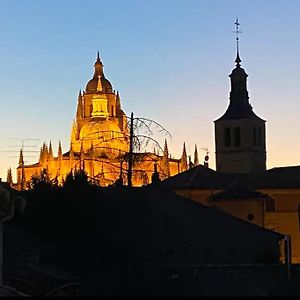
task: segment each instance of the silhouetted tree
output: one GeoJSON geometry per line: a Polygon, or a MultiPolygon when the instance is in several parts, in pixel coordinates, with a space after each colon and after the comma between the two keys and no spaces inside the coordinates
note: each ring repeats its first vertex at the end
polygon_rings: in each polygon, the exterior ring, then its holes
{"type": "Polygon", "coordinates": [[[40,174],[40,176],[32,176],[30,181],[29,184],[28,188],[32,190],[41,190],[50,189],[58,186],[58,183],[57,178],[55,178],[51,180],[47,169],[43,169],[40,174]]]}

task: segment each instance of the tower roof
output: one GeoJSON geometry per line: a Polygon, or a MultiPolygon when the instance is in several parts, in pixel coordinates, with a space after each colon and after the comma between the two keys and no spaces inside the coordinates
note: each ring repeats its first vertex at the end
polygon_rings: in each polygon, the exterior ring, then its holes
{"type": "Polygon", "coordinates": [[[96,61],[94,65],[94,74],[92,79],[87,83],[86,88],[86,93],[95,93],[99,92],[104,93],[113,93],[113,90],[112,85],[109,80],[106,79],[103,70],[103,65],[99,55],[99,52],[97,52],[97,56],[96,61]],[[103,90],[99,91],[99,90],[99,86],[101,86],[103,90]]]}
{"type": "Polygon", "coordinates": [[[214,201],[225,200],[261,200],[272,199],[269,195],[262,193],[250,188],[247,186],[241,183],[240,181],[236,180],[229,185],[222,191],[218,193],[214,194],[210,196],[210,200],[214,201]]]}
{"type": "Polygon", "coordinates": [[[237,18],[236,23],[236,30],[235,32],[237,35],[236,41],[237,45],[236,60],[235,58],[236,67],[232,71],[230,75],[229,75],[231,83],[230,102],[228,107],[226,111],[223,116],[216,120],[217,121],[221,120],[244,119],[259,119],[264,121],[255,114],[251,105],[249,102],[249,98],[247,88],[247,78],[248,76],[244,69],[240,65],[241,61],[240,57],[239,48],[239,39],[238,34],[241,33],[238,29],[239,23],[237,18]]]}

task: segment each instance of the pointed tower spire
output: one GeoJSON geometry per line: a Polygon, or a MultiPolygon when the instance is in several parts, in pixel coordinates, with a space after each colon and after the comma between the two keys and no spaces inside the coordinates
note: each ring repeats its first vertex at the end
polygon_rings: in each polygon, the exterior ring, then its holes
{"type": "Polygon", "coordinates": [[[21,173],[22,174],[18,173],[18,182],[20,190],[24,190],[26,185],[25,173],[24,164],[23,151],[21,147],[20,151],[19,162],[19,167],[21,167],[21,173]]]}
{"type": "Polygon", "coordinates": [[[120,106],[120,98],[119,91],[117,91],[116,96],[116,102],[117,106],[120,106]]]}
{"type": "Polygon", "coordinates": [[[43,156],[45,160],[48,158],[48,148],[45,142],[43,144],[43,156]]]}
{"type": "Polygon", "coordinates": [[[81,89],[79,92],[77,106],[76,119],[79,120],[77,119],[82,119],[83,117],[83,105],[82,100],[83,102],[82,95],[81,89]]]}
{"type": "Polygon", "coordinates": [[[19,159],[19,167],[24,166],[24,162],[23,153],[22,147],[20,150],[19,159]]]}
{"type": "Polygon", "coordinates": [[[195,166],[199,165],[199,161],[197,147],[195,143],[194,159],[194,166],[195,166]]]}
{"type": "Polygon", "coordinates": [[[40,153],[39,162],[42,162],[43,160],[43,147],[40,148],[40,153]]]}
{"type": "Polygon", "coordinates": [[[120,117],[118,116],[122,115],[121,110],[121,102],[120,98],[119,91],[117,91],[116,96],[116,117],[120,117]]]}
{"type": "Polygon", "coordinates": [[[167,141],[165,138],[164,149],[164,156],[168,157],[169,153],[168,152],[168,148],[167,141]]]}
{"type": "Polygon", "coordinates": [[[249,102],[249,97],[247,89],[247,78],[248,76],[245,71],[240,65],[241,59],[240,61],[238,44],[239,40],[238,35],[241,32],[237,29],[239,25],[238,18],[235,23],[236,25],[236,29],[235,33],[237,34],[237,50],[236,67],[232,71],[230,75],[229,75],[231,83],[231,89],[229,99],[230,99],[230,103],[226,112],[220,119],[241,119],[250,117],[255,115],[249,102]]]}
{"type": "Polygon", "coordinates": [[[12,172],[11,168],[9,168],[7,174],[7,179],[6,181],[11,187],[13,183],[12,172]]]}
{"type": "Polygon", "coordinates": [[[52,159],[53,157],[53,153],[51,141],[50,140],[49,146],[48,155],[48,159],[52,159]]]}
{"type": "Polygon", "coordinates": [[[58,157],[61,161],[62,157],[62,150],[61,141],[59,141],[58,152],[58,157]]]}
{"type": "Polygon", "coordinates": [[[181,172],[183,172],[187,170],[188,168],[187,156],[185,143],[184,141],[183,147],[183,151],[181,159],[181,172]]]}
{"type": "Polygon", "coordinates": [[[97,58],[96,61],[94,65],[95,70],[94,75],[94,76],[92,77],[97,78],[103,74],[103,65],[100,59],[99,52],[98,50],[97,54],[97,58]]]}
{"type": "Polygon", "coordinates": [[[167,178],[170,176],[169,159],[169,155],[167,141],[165,138],[164,150],[162,160],[162,166],[161,168],[163,172],[164,177],[167,178]]]}

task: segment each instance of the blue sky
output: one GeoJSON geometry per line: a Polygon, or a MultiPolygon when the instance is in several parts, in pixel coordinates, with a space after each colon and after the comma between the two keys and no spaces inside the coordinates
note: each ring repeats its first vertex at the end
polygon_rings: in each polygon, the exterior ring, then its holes
{"type": "MultiPolygon", "coordinates": [[[[192,152],[196,143],[199,148],[208,147],[210,152],[210,167],[215,167],[213,121],[223,114],[228,105],[229,83],[228,75],[234,67],[235,51],[234,21],[237,16],[241,24],[240,49],[242,64],[248,74],[248,87],[251,103],[256,113],[267,121],[267,143],[268,167],[299,164],[299,129],[298,118],[300,110],[299,98],[300,62],[300,0],[281,1],[277,0],[250,1],[218,0],[111,0],[107,1],[79,0],[0,0],[0,86],[1,92],[0,177],[6,178],[7,167],[11,166],[14,170],[17,165],[17,152],[6,152],[18,149],[19,141],[7,138],[34,138],[40,140],[24,142],[31,149],[38,150],[44,141],[52,141],[55,151],[61,139],[64,151],[68,151],[72,121],[75,114],[78,90],[83,88],[92,75],[96,52],[100,51],[106,76],[112,83],[114,88],[120,92],[123,110],[129,115],[132,110],[136,115],[151,118],[159,122],[170,131],[173,137],[169,144],[171,154],[176,157],[181,156],[182,144],[186,142],[188,154],[192,152]]],[[[37,152],[27,152],[26,162],[35,162],[39,156],[37,152]]],[[[205,155],[204,151],[200,151],[200,163],[205,155]]]]}

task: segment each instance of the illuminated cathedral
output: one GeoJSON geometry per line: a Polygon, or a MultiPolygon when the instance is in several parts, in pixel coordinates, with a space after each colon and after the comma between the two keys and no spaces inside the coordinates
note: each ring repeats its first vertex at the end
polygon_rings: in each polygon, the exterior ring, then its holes
{"type": "MultiPolygon", "coordinates": [[[[51,141],[49,145],[43,144],[40,151],[39,161],[35,164],[25,165],[22,150],[20,152],[19,164],[17,170],[17,181],[18,189],[26,189],[33,176],[37,178],[46,173],[49,179],[62,184],[68,174],[77,170],[84,170],[91,181],[98,185],[105,186],[113,185],[117,181],[126,185],[128,180],[127,175],[128,166],[129,138],[128,119],[122,109],[119,93],[114,90],[111,83],[105,76],[103,70],[103,65],[98,53],[94,68],[93,78],[89,80],[84,91],[79,93],[75,118],[72,125],[70,147],[69,152],[63,153],[60,142],[57,153],[54,157],[51,141]]],[[[151,183],[154,172],[162,179],[175,175],[188,169],[187,153],[184,144],[181,159],[170,158],[167,141],[165,141],[164,148],[160,151],[133,153],[132,180],[132,185],[139,186],[151,183]]],[[[195,149],[195,163],[198,164],[198,158],[197,149],[195,149]]]]}

